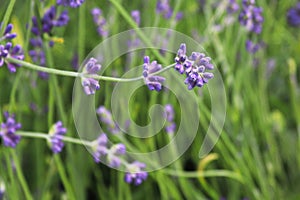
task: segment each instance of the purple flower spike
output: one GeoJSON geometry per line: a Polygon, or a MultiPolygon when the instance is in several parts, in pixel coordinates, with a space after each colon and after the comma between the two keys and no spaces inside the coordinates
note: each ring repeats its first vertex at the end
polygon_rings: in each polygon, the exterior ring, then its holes
{"type": "Polygon", "coordinates": [[[101,65],[96,63],[99,62],[94,58],[90,58],[89,60],[84,67],[82,73],[83,75],[82,80],[81,78],[81,83],[83,87],[84,91],[87,95],[91,95],[95,94],[96,90],[99,90],[100,88],[99,82],[96,80],[92,78],[88,78],[83,76],[85,75],[97,75],[97,72],[99,72],[101,68],[101,65]]]}
{"type": "Polygon", "coordinates": [[[135,185],[139,185],[148,178],[148,173],[142,170],[143,169],[147,166],[143,163],[136,161],[132,163],[127,165],[126,167],[127,169],[127,173],[125,175],[125,179],[124,177],[125,182],[130,183],[128,184],[134,183],[135,185]]]}
{"type": "Polygon", "coordinates": [[[97,138],[95,148],[93,151],[94,151],[93,156],[95,162],[98,163],[100,162],[101,157],[106,155],[108,151],[107,146],[108,139],[105,133],[103,133],[97,138]]]}
{"type": "Polygon", "coordinates": [[[57,0],[57,4],[59,5],[68,6],[74,8],[78,7],[82,4],[83,4],[85,0],[57,0]]]}
{"type": "Polygon", "coordinates": [[[106,125],[108,130],[109,131],[113,134],[121,133],[120,132],[120,130],[116,123],[113,121],[112,117],[111,112],[104,107],[105,106],[101,106],[97,109],[97,113],[99,116],[100,121],[106,125]]]}
{"type": "Polygon", "coordinates": [[[19,142],[21,138],[21,136],[14,133],[21,128],[21,124],[16,122],[15,120],[15,116],[14,115],[10,115],[6,112],[4,115],[6,119],[6,122],[4,122],[1,124],[0,131],[0,136],[2,137],[4,145],[10,147],[15,148],[16,146],[19,142]]]}
{"type": "Polygon", "coordinates": [[[97,27],[97,31],[99,35],[103,37],[107,37],[109,33],[108,30],[106,19],[104,18],[102,14],[102,10],[98,8],[95,8],[91,10],[91,13],[93,17],[93,20],[95,24],[97,27]]]}
{"type": "Polygon", "coordinates": [[[56,122],[51,128],[49,132],[50,140],[50,146],[53,153],[59,153],[61,152],[63,147],[64,147],[63,136],[66,134],[67,130],[63,125],[61,121],[56,122]]]}
{"type": "Polygon", "coordinates": [[[162,89],[162,84],[165,80],[165,78],[160,76],[152,75],[154,73],[162,69],[162,66],[155,61],[152,61],[150,64],[150,60],[148,56],[145,56],[144,59],[144,63],[143,67],[144,67],[143,75],[145,84],[147,85],[150,90],[154,90],[159,91],[162,89]]]}
{"type": "Polygon", "coordinates": [[[296,27],[300,27],[300,2],[298,2],[296,6],[289,9],[287,13],[287,21],[290,26],[296,27]]]}

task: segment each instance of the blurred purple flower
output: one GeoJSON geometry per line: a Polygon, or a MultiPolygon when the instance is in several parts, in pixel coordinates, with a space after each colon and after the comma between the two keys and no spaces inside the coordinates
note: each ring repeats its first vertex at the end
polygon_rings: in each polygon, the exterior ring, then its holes
{"type": "Polygon", "coordinates": [[[102,14],[102,10],[98,8],[93,8],[91,11],[92,17],[93,15],[93,20],[95,24],[97,27],[97,31],[99,35],[103,37],[107,37],[109,33],[108,31],[107,22],[105,18],[104,18],[102,14]]]}
{"type": "Polygon", "coordinates": [[[120,155],[124,155],[126,152],[126,148],[124,144],[120,143],[118,144],[116,144],[111,147],[108,154],[107,158],[110,166],[113,167],[117,168],[120,167],[121,163],[121,159],[119,157],[120,155]]]}
{"type": "Polygon", "coordinates": [[[93,78],[88,77],[84,77],[84,75],[97,75],[97,72],[99,72],[101,68],[101,65],[96,63],[99,62],[94,58],[90,58],[83,68],[83,73],[82,71],[83,76],[81,79],[81,83],[83,87],[84,91],[87,95],[91,95],[95,94],[96,90],[99,90],[100,88],[99,82],[93,78]]]}
{"type": "Polygon", "coordinates": [[[132,163],[127,165],[126,168],[127,171],[124,178],[125,182],[129,183],[134,183],[135,185],[139,185],[148,178],[148,173],[142,170],[143,169],[147,166],[143,163],[136,161],[135,161],[132,163]]]}
{"type": "Polygon", "coordinates": [[[107,130],[111,132],[112,134],[116,134],[120,132],[120,130],[116,123],[113,121],[112,116],[110,111],[103,106],[101,106],[97,109],[97,113],[101,122],[102,122],[107,126],[107,130]]]}
{"type": "Polygon", "coordinates": [[[258,34],[260,34],[262,30],[262,24],[264,20],[263,16],[262,15],[262,11],[263,11],[261,7],[256,7],[254,3],[255,3],[255,1],[249,0],[243,0],[243,4],[242,9],[239,15],[239,21],[241,25],[246,27],[248,31],[258,34]]]}
{"type": "Polygon", "coordinates": [[[237,0],[228,0],[227,9],[228,14],[232,14],[236,13],[239,9],[239,6],[237,2],[235,1],[237,0]]]}
{"type": "Polygon", "coordinates": [[[165,17],[163,18],[169,19],[172,15],[173,11],[170,6],[169,1],[170,0],[158,0],[156,6],[156,12],[159,14],[161,14],[165,17]]]}
{"type": "Polygon", "coordinates": [[[55,153],[59,153],[61,152],[63,147],[64,147],[63,136],[66,134],[67,130],[63,125],[61,121],[58,121],[52,126],[49,132],[50,140],[50,146],[54,154],[55,153]]]}
{"type": "Polygon", "coordinates": [[[150,62],[149,56],[145,56],[144,58],[144,62],[143,69],[144,67],[143,75],[145,83],[148,87],[150,90],[154,90],[159,91],[162,89],[162,84],[165,80],[165,78],[160,76],[153,75],[153,73],[154,73],[162,69],[162,66],[155,61],[150,62]]]}
{"type": "Polygon", "coordinates": [[[57,0],[57,4],[60,5],[67,6],[75,8],[78,7],[83,3],[84,3],[85,0],[57,0]]]}
{"type": "Polygon", "coordinates": [[[294,27],[300,27],[300,2],[298,2],[295,6],[289,9],[287,13],[287,20],[288,24],[294,27]]]}
{"type": "Polygon", "coordinates": [[[93,156],[95,162],[98,163],[100,162],[101,157],[107,155],[108,149],[107,150],[107,145],[108,139],[105,133],[103,133],[97,138],[95,148],[93,151],[94,151],[93,156]]]}
{"type": "Polygon", "coordinates": [[[61,11],[63,12],[59,15],[57,15],[56,8],[53,6],[51,6],[45,13],[42,19],[42,32],[45,33],[51,33],[53,27],[59,27],[64,26],[68,23],[69,19],[68,13],[67,10],[61,11]]]}
{"type": "Polygon", "coordinates": [[[168,134],[173,134],[176,130],[176,123],[174,121],[174,110],[172,105],[171,104],[167,104],[164,109],[164,115],[167,121],[167,125],[166,125],[165,129],[168,134]]]}
{"type": "Polygon", "coordinates": [[[4,115],[6,119],[6,122],[1,123],[0,132],[0,136],[2,137],[4,145],[10,147],[15,148],[16,146],[19,142],[21,138],[21,136],[16,134],[16,131],[20,129],[21,128],[21,124],[16,122],[15,120],[15,116],[13,115],[9,115],[9,113],[5,111],[4,115]]]}
{"type": "Polygon", "coordinates": [[[140,20],[141,22],[140,17],[140,11],[138,10],[134,10],[131,12],[131,16],[137,25],[138,26],[140,26],[140,20]]]}
{"type": "MultiPolygon", "coordinates": [[[[45,66],[46,62],[46,58],[43,45],[44,34],[46,33],[50,36],[53,34],[53,28],[55,27],[59,27],[67,25],[69,18],[67,10],[62,11],[61,14],[58,14],[56,8],[52,5],[44,14],[40,23],[39,22],[37,17],[35,16],[32,17],[32,24],[31,31],[35,37],[31,38],[30,41],[31,48],[29,51],[29,55],[33,61],[33,62],[38,64],[42,66],[45,66]]],[[[49,77],[48,73],[44,72],[39,72],[38,74],[40,78],[47,80],[49,77]]],[[[53,47],[54,43],[54,41],[50,38],[48,43],[49,47],[53,47]]]]}
{"type": "Polygon", "coordinates": [[[248,52],[253,54],[257,52],[262,46],[262,44],[260,43],[255,43],[250,40],[247,40],[246,43],[246,49],[248,52]]]}

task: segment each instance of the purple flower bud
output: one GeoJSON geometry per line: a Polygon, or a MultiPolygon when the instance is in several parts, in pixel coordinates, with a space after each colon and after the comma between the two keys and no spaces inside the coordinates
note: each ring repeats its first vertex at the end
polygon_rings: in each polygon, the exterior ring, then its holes
{"type": "Polygon", "coordinates": [[[4,145],[10,147],[15,148],[16,146],[19,142],[21,138],[21,136],[16,134],[17,133],[15,132],[21,128],[21,124],[16,122],[15,120],[15,116],[14,115],[10,115],[6,112],[4,115],[6,119],[6,122],[4,122],[1,124],[0,131],[0,138],[1,136],[4,144],[4,145]]]}

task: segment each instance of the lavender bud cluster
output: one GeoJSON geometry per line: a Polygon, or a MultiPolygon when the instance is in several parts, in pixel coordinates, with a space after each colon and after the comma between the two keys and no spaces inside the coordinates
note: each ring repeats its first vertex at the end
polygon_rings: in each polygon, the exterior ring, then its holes
{"type": "Polygon", "coordinates": [[[0,138],[1,136],[4,144],[4,145],[10,147],[15,148],[16,146],[19,142],[21,138],[21,136],[16,134],[16,131],[20,129],[21,128],[21,124],[16,122],[15,120],[15,116],[13,115],[11,115],[7,112],[5,112],[4,115],[6,119],[6,122],[2,122],[1,124],[0,131],[0,138]]]}
{"type": "Polygon", "coordinates": [[[181,44],[179,49],[175,58],[176,65],[175,66],[175,70],[176,70],[181,74],[185,73],[184,74],[186,75],[185,84],[188,85],[188,89],[190,90],[197,86],[197,87],[201,87],[208,82],[208,80],[213,78],[214,77],[213,73],[207,72],[205,71],[208,70],[213,70],[214,68],[213,64],[211,62],[211,58],[206,56],[204,53],[194,52],[192,52],[191,56],[187,58],[186,51],[186,46],[183,42],[183,44],[181,44]]]}
{"type": "MultiPolygon", "coordinates": [[[[11,33],[13,28],[13,26],[12,24],[8,24],[5,29],[3,34],[0,38],[0,66],[1,67],[6,63],[8,69],[11,73],[15,73],[18,67],[22,66],[21,65],[9,62],[5,59],[9,57],[14,58],[20,60],[24,60],[24,54],[21,46],[19,45],[12,46],[14,45],[9,41],[13,39],[18,35],[15,33],[11,33]],[[5,44],[1,44],[4,40],[6,42],[5,44]]],[[[2,30],[2,22],[0,25],[0,30],[2,30]]]]}

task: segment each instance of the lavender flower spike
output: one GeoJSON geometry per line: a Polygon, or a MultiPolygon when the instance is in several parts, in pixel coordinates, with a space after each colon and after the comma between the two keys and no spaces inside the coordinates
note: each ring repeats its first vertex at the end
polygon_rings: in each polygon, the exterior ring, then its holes
{"type": "Polygon", "coordinates": [[[16,122],[15,119],[14,115],[10,115],[6,112],[4,115],[6,119],[6,122],[4,122],[1,124],[0,131],[0,137],[2,137],[4,145],[10,147],[15,148],[16,146],[19,142],[22,136],[15,134],[17,130],[21,128],[21,124],[16,122]]]}
{"type": "Polygon", "coordinates": [[[145,56],[144,59],[144,63],[143,67],[144,67],[143,75],[145,83],[148,87],[150,90],[154,90],[159,91],[162,89],[162,84],[165,80],[165,78],[160,76],[152,75],[154,73],[162,69],[162,66],[155,61],[152,61],[150,64],[150,60],[148,56],[145,56]]]}
{"type": "Polygon", "coordinates": [[[67,130],[63,125],[61,121],[56,122],[51,128],[49,132],[50,140],[50,145],[53,152],[53,153],[57,153],[61,152],[63,147],[64,147],[63,136],[66,134],[67,130]]]}
{"type": "Polygon", "coordinates": [[[106,155],[108,151],[107,146],[108,139],[105,133],[102,133],[97,139],[95,142],[96,142],[94,146],[93,152],[93,157],[95,162],[98,163],[100,162],[101,157],[106,155]]]}
{"type": "Polygon", "coordinates": [[[85,75],[97,75],[97,72],[100,71],[101,67],[101,65],[96,63],[99,62],[94,58],[90,58],[88,62],[85,65],[82,73],[83,75],[82,80],[81,78],[81,83],[84,89],[84,92],[88,95],[96,94],[95,93],[95,91],[100,89],[100,85],[99,85],[98,81],[92,78],[88,78],[83,76],[85,75]]]}
{"type": "Polygon", "coordinates": [[[147,179],[148,175],[148,173],[142,170],[142,169],[146,167],[147,166],[143,163],[136,161],[132,163],[127,165],[126,167],[127,169],[127,173],[125,175],[125,182],[130,183],[134,183],[136,185],[140,185],[143,181],[147,179]]]}

